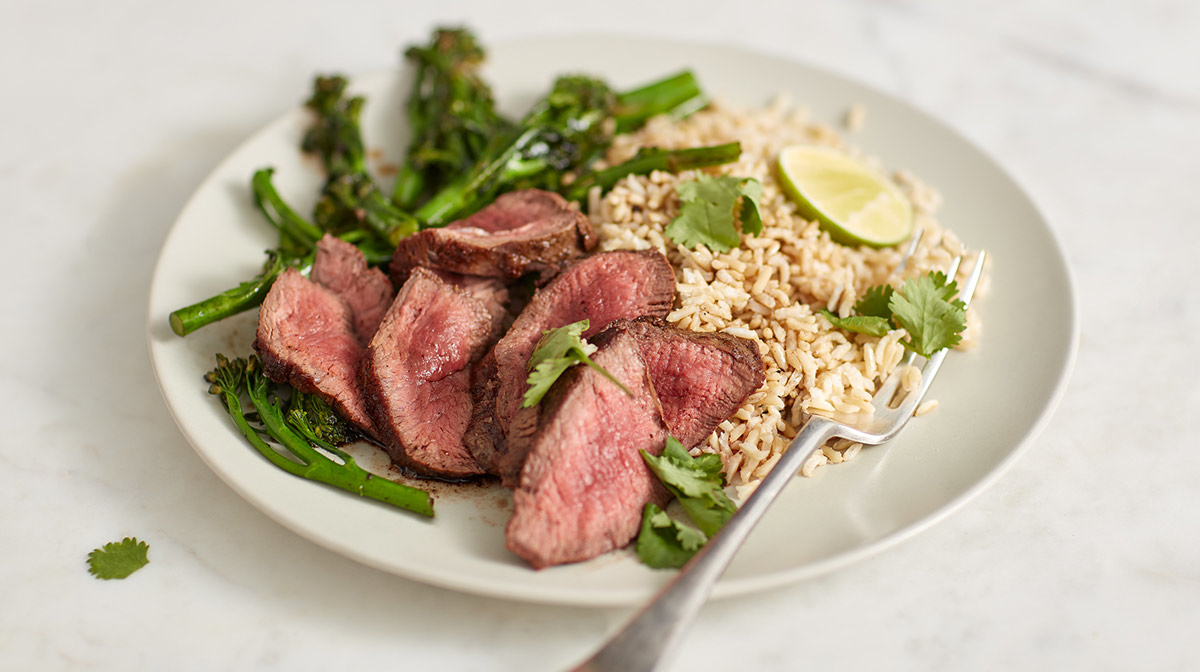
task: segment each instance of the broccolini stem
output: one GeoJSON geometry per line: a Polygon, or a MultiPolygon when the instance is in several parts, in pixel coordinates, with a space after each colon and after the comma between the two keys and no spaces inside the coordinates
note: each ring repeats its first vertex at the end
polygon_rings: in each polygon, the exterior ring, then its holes
{"type": "Polygon", "coordinates": [[[375,476],[359,467],[348,454],[333,447],[330,451],[344,461],[340,465],[320,452],[294,427],[287,422],[279,399],[271,394],[271,384],[261,372],[261,366],[256,358],[230,360],[218,353],[217,367],[204,376],[211,384],[208,392],[220,396],[235,425],[255,449],[275,465],[289,473],[380,501],[430,517],[434,515],[432,500],[427,492],[375,476]],[[297,459],[292,459],[279,452],[248,422],[241,403],[243,387],[269,436],[297,459]]]}
{"type": "Polygon", "coordinates": [[[479,166],[475,170],[449,185],[436,194],[413,214],[422,224],[422,228],[434,228],[446,225],[461,215],[479,208],[475,207],[487,202],[494,194],[486,187],[499,181],[511,163],[517,163],[522,148],[540,133],[540,128],[530,128],[525,130],[497,155],[479,166]]]}
{"type": "Polygon", "coordinates": [[[276,278],[288,267],[294,267],[307,276],[312,269],[313,255],[298,258],[285,256],[281,250],[270,250],[263,271],[255,277],[217,295],[171,312],[169,320],[172,329],[178,336],[185,336],[204,326],[256,307],[261,304],[276,278]]]}
{"type": "Polygon", "coordinates": [[[420,228],[417,220],[407,213],[402,211],[392,204],[391,200],[366,176],[347,174],[333,177],[326,185],[326,193],[336,200],[347,212],[352,212],[354,217],[367,225],[370,230],[394,246],[400,240],[416,232],[420,228]]]}
{"type": "Polygon", "coordinates": [[[684,71],[677,74],[618,95],[616,112],[617,132],[624,133],[638,128],[650,118],[664,113],[674,119],[680,119],[704,107],[708,103],[708,99],[701,89],[693,74],[689,71],[684,71]]]}
{"type": "Polygon", "coordinates": [[[397,173],[392,193],[392,202],[402,210],[412,211],[462,173],[468,172],[483,158],[485,149],[494,137],[506,133],[510,125],[496,113],[491,90],[477,74],[486,54],[472,33],[463,28],[441,28],[435,31],[428,45],[415,45],[405,51],[405,58],[414,68],[414,77],[406,107],[410,141],[405,160],[397,173]]]}
{"type": "MultiPolygon", "coordinates": [[[[432,502],[427,492],[375,476],[359,467],[349,455],[342,453],[338,457],[344,457],[344,464],[338,464],[321,454],[303,437],[288,425],[278,399],[268,399],[268,381],[258,368],[256,359],[251,357],[246,370],[247,392],[269,434],[305,463],[299,474],[305,478],[327,484],[349,492],[374,499],[430,517],[434,515],[432,502]]],[[[297,472],[285,467],[291,473],[297,472]]]]}
{"type": "Polygon", "coordinates": [[[657,148],[641,148],[633,158],[615,166],[583,175],[568,187],[564,194],[568,200],[585,201],[588,192],[592,187],[599,186],[604,191],[611,189],[619,180],[630,175],[643,175],[657,170],[676,173],[684,170],[724,164],[737,160],[741,152],[740,143],[734,142],[728,144],[673,150],[657,148]]]}
{"type": "Polygon", "coordinates": [[[253,174],[251,182],[254,200],[256,206],[285,239],[306,250],[315,250],[315,244],[324,235],[324,231],[295,212],[279,195],[272,182],[273,168],[263,168],[253,174]]]}

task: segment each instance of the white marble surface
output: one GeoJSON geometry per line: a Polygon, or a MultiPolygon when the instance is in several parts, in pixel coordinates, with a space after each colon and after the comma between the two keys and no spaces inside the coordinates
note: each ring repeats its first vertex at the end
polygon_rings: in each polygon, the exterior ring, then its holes
{"type": "Polygon", "coordinates": [[[963,510],[908,543],[847,569],[770,594],[710,603],[671,669],[1112,670],[1195,670],[1194,636],[1200,603],[1200,444],[1187,434],[1200,401],[1195,257],[1200,250],[1200,199],[1196,155],[1200,143],[1200,5],[1188,2],[739,2],[492,3],[272,2],[135,3],[6,2],[0,10],[0,50],[6,103],[0,108],[0,192],[5,230],[0,468],[0,663],[2,670],[319,669],[558,670],[586,653],[629,612],[522,605],[425,587],[359,565],[287,532],[238,497],[206,468],[177,431],[156,390],[146,351],[144,314],[151,269],[168,226],[200,179],[239,142],[296,101],[315,70],[371,71],[394,64],[399,46],[421,38],[437,22],[468,20],[490,42],[561,31],[620,32],[736,43],[795,57],[854,77],[920,105],[976,141],[1016,175],[1051,219],[1075,268],[1082,332],[1077,368],[1061,405],[1031,450],[1002,480],[963,510]],[[90,548],[133,534],[151,543],[151,565],[124,582],[94,580],[83,567],[90,548]]]}

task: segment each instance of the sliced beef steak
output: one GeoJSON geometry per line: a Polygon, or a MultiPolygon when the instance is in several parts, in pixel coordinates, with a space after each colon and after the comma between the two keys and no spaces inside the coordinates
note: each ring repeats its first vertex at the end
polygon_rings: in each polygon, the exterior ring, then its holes
{"type": "Polygon", "coordinates": [[[593,248],[596,242],[589,220],[559,195],[548,191],[530,189],[503,194],[491,204],[467,218],[437,229],[428,229],[402,240],[397,248],[390,267],[393,282],[399,286],[415,267],[426,267],[475,276],[493,277],[512,280],[528,273],[540,273],[543,279],[550,277],[564,264],[593,248]]]}
{"type": "Polygon", "coordinates": [[[507,547],[538,569],[557,564],[582,561],[628,544],[637,533],[643,506],[652,499],[662,503],[667,493],[645,464],[639,450],[659,454],[668,433],[636,338],[624,331],[610,338],[592,358],[635,393],[631,396],[589,367],[577,366],[566,372],[543,401],[542,421],[522,471],[519,485],[514,492],[514,511],[506,529],[507,547]]]}
{"type": "Polygon", "coordinates": [[[333,292],[349,305],[358,340],[365,348],[391,304],[395,292],[389,279],[381,270],[369,267],[361,251],[353,245],[327,233],[318,243],[311,278],[333,292]]]}
{"type": "Polygon", "coordinates": [[[294,269],[288,268],[274,283],[261,305],[254,347],[262,360],[266,376],[277,382],[287,382],[300,391],[318,394],[330,402],[342,417],[370,434],[374,434],[374,428],[364,406],[357,382],[357,371],[364,352],[353,327],[351,311],[345,302],[330,290],[306,278],[294,269]]]}
{"type": "Polygon", "coordinates": [[[412,273],[393,302],[370,343],[359,375],[366,404],[389,454],[396,463],[420,474],[457,480],[484,473],[463,444],[463,435],[471,416],[472,402],[470,390],[471,367],[497,338],[501,318],[490,309],[503,303],[504,287],[495,279],[486,283],[470,282],[466,290],[429,269],[417,269],[412,273]]]}
{"type": "Polygon", "coordinates": [[[442,271],[432,270],[440,279],[456,287],[482,304],[491,317],[493,323],[491,327],[494,336],[488,344],[489,348],[503,331],[503,325],[511,320],[508,310],[510,291],[507,285],[498,279],[478,276],[470,276],[442,271]]]}
{"type": "Polygon", "coordinates": [[[526,364],[543,332],[585,319],[590,321],[585,338],[598,333],[614,320],[649,315],[662,317],[670,310],[674,296],[674,274],[666,259],[658,252],[613,251],[595,255],[572,264],[546,286],[539,289],[489,355],[487,375],[476,375],[473,390],[476,407],[465,440],[469,449],[486,472],[498,475],[511,487],[515,484],[525,457],[523,452],[510,450],[507,438],[515,425],[524,433],[537,426],[537,409],[520,409],[527,379],[526,364]]]}
{"type": "Polygon", "coordinates": [[[620,333],[627,333],[635,337],[662,407],[664,420],[672,435],[688,448],[702,443],[720,423],[734,414],[751,394],[761,387],[765,379],[762,358],[754,341],[722,333],[704,333],[678,329],[657,318],[640,318],[632,321],[618,320],[590,342],[598,346],[620,333]]]}

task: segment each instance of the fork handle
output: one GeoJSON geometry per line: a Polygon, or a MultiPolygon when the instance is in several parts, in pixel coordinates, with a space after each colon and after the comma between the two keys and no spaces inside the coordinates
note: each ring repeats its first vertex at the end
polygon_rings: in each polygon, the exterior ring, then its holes
{"type": "Polygon", "coordinates": [[[711,593],[715,582],[721,576],[752,529],[813,452],[835,435],[836,425],[815,415],[803,426],[780,459],[754,492],[727,522],[647,605],[594,655],[574,669],[578,672],[649,672],[655,669],[678,643],[711,593]]]}

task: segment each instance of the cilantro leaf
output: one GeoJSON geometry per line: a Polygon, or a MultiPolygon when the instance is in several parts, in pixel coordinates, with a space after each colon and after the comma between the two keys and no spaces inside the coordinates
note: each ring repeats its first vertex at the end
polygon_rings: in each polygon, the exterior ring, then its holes
{"type": "Polygon", "coordinates": [[[956,345],[961,339],[960,333],[965,329],[966,323],[965,303],[952,299],[957,293],[956,283],[947,279],[944,273],[934,272],[905,282],[904,286],[893,295],[889,303],[895,322],[909,334],[909,338],[901,342],[905,347],[925,357],[929,357],[936,351],[956,345]]]}
{"type": "Polygon", "coordinates": [[[89,573],[100,579],[124,579],[148,563],[148,544],[131,537],[127,537],[120,542],[110,542],[101,548],[93,550],[88,556],[89,573]]]}
{"type": "Polygon", "coordinates": [[[653,568],[680,568],[708,541],[704,533],[673,519],[664,511],[653,503],[649,502],[644,506],[642,526],[636,542],[636,552],[643,563],[653,568]]]}
{"type": "Polygon", "coordinates": [[[877,337],[884,336],[891,329],[891,325],[887,317],[868,315],[853,315],[843,318],[826,309],[818,311],[835,326],[849,331],[877,337]]]}
{"type": "Polygon", "coordinates": [[[663,453],[658,458],[642,450],[643,458],[658,478],[679,501],[683,509],[704,533],[709,536],[715,534],[736,511],[736,507],[724,491],[724,479],[720,458],[711,454],[693,458],[674,437],[668,437],[663,453]]]}
{"type": "Polygon", "coordinates": [[[713,251],[726,252],[740,244],[740,234],[735,221],[740,219],[742,232],[758,235],[763,228],[759,209],[762,195],[762,184],[755,179],[729,176],[702,176],[695,179],[678,184],[676,190],[681,200],[680,213],[663,231],[673,242],[690,247],[705,243],[713,251]]]}
{"type": "Polygon", "coordinates": [[[867,316],[880,317],[886,320],[892,318],[892,311],[890,307],[891,298],[894,293],[894,288],[890,285],[885,284],[871,287],[855,302],[854,311],[861,316],[867,316]]]}
{"type": "Polygon", "coordinates": [[[589,344],[582,337],[582,333],[589,328],[589,320],[584,320],[554,329],[544,331],[527,364],[529,388],[523,398],[522,407],[529,408],[537,405],[560,376],[569,368],[578,363],[586,364],[611,381],[632,397],[632,392],[608,372],[591,360],[589,355],[596,351],[596,346],[589,344]]]}
{"type": "Polygon", "coordinates": [[[849,331],[880,337],[893,328],[903,328],[910,337],[900,342],[905,348],[927,358],[939,350],[957,345],[966,326],[965,303],[954,299],[958,286],[940,271],[933,271],[916,278],[909,278],[898,291],[889,285],[872,286],[855,304],[855,315],[842,318],[824,308],[819,311],[835,326],[849,331]]]}

